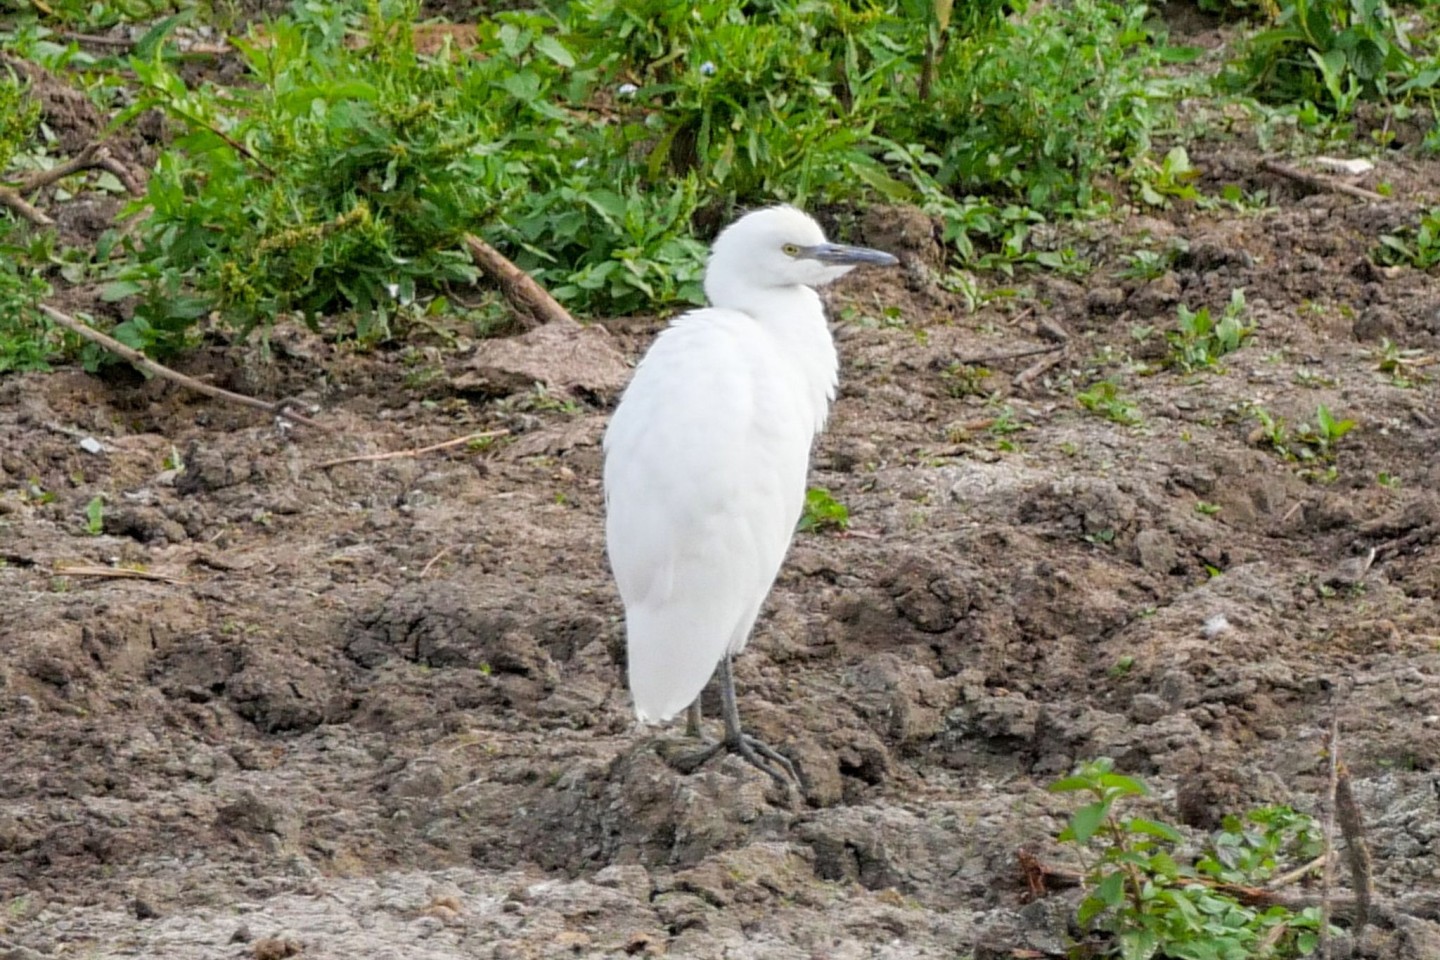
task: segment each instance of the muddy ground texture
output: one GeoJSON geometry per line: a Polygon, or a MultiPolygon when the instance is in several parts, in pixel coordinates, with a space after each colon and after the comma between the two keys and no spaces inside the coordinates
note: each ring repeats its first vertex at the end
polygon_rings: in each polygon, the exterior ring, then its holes
{"type": "Polygon", "coordinates": [[[1072,867],[1074,856],[1053,841],[1073,803],[1044,789],[1081,759],[1106,755],[1156,788],[1147,810],[1202,837],[1224,814],[1276,802],[1319,813],[1328,775],[1322,736],[1336,715],[1386,909],[1347,949],[1374,958],[1440,958],[1440,466],[1435,384],[1415,365],[1404,382],[1376,369],[1382,339],[1433,356],[1440,347],[1440,289],[1425,273],[1373,266],[1370,249],[1440,195],[1438,171],[1399,152],[1364,183],[1390,182],[1398,201],[1371,204],[1266,174],[1250,147],[1192,145],[1208,192],[1227,184],[1270,192],[1268,209],[1135,213],[1067,238],[1097,269],[1082,281],[1031,273],[975,312],[938,285],[932,224],[911,210],[874,210],[852,237],[902,254],[905,270],[850,278],[832,294],[843,366],[841,392],[813,476],[851,510],[851,535],[801,534],[736,676],[748,727],[796,761],[803,787],[790,795],[732,757],[684,774],[668,764],[681,734],[635,727],[624,685],[621,610],[603,560],[600,436],[632,362],[662,325],[649,317],[446,348],[439,338],[366,354],[289,327],[275,331],[271,358],[211,341],[184,369],[250,395],[303,399],[332,433],[287,426],[118,369],[9,377],[0,383],[0,943],[4,956],[323,957],[1062,957],[1076,892],[1031,897],[1017,854],[1072,867]],[[1256,335],[1212,373],[1126,373],[1126,358],[1152,358],[1178,304],[1219,310],[1243,286],[1256,335]],[[1339,444],[1334,477],[1305,477],[1257,433],[1252,404],[1298,425],[1323,405],[1358,424],[1339,444]],[[1080,408],[1075,392],[1112,375],[1144,419],[1127,427],[1080,408]],[[1187,249],[1158,280],[1120,279],[1124,253],[1183,241],[1187,249]],[[488,429],[508,436],[421,456],[325,465],[334,459],[413,448],[488,429]],[[982,361],[989,378],[957,377],[954,362],[1050,346],[1054,354],[982,361]],[[105,498],[98,535],[87,529],[94,497],[105,498]],[[160,579],[106,578],[95,572],[143,571],[160,579]]]}

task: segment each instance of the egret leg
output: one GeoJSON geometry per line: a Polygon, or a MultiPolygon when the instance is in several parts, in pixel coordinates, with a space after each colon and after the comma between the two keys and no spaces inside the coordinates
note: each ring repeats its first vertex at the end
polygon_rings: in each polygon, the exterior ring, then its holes
{"type": "Polygon", "coordinates": [[[728,654],[719,664],[725,731],[725,740],[712,746],[690,761],[697,767],[722,749],[727,749],[770,776],[784,789],[800,780],[790,760],[765,743],[744,733],[741,729],[730,658],[728,654]]]}
{"type": "Polygon", "coordinates": [[[705,739],[701,725],[702,716],[700,696],[697,696],[696,700],[687,708],[685,733],[689,737],[697,739],[705,739]]]}

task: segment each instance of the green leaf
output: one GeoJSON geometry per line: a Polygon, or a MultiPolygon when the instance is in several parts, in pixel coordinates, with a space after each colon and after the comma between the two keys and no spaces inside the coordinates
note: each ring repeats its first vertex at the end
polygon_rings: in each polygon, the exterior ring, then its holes
{"type": "Polygon", "coordinates": [[[1108,907],[1116,907],[1122,902],[1124,895],[1125,874],[1117,870],[1104,877],[1095,889],[1094,896],[1108,907]]]}
{"type": "Polygon", "coordinates": [[[1087,805],[1076,811],[1070,822],[1069,831],[1075,840],[1081,843],[1087,842],[1095,833],[1104,820],[1110,806],[1108,801],[1101,800],[1087,805]]]}
{"type": "Polygon", "coordinates": [[[197,7],[186,7],[179,12],[163,19],[146,32],[135,45],[133,55],[138,58],[148,60],[152,58],[165,39],[177,27],[189,21],[195,14],[197,7]]]}
{"type": "Polygon", "coordinates": [[[1118,938],[1122,960],[1150,960],[1156,953],[1159,947],[1157,939],[1154,933],[1148,930],[1128,930],[1121,933],[1118,938]]]}
{"type": "Polygon", "coordinates": [[[1177,844],[1183,840],[1183,836],[1172,827],[1165,823],[1137,817],[1129,820],[1127,826],[1131,832],[1149,835],[1177,844]]]}
{"type": "Polygon", "coordinates": [[[99,536],[103,531],[104,500],[102,496],[96,494],[86,505],[87,531],[91,536],[99,536]]]}
{"type": "Polygon", "coordinates": [[[100,290],[100,299],[105,302],[116,302],[143,292],[144,286],[136,281],[126,280],[115,280],[103,285],[100,290]]]}
{"type": "Polygon", "coordinates": [[[559,39],[552,35],[546,34],[537,38],[534,43],[535,49],[559,65],[566,68],[573,68],[576,64],[575,58],[559,39]]]}
{"type": "Polygon", "coordinates": [[[1373,39],[1363,38],[1358,41],[1351,55],[1351,64],[1357,76],[1368,82],[1374,81],[1384,71],[1386,56],[1385,51],[1373,39]]]}
{"type": "Polygon", "coordinates": [[[1094,784],[1092,779],[1078,775],[1061,779],[1049,785],[1048,789],[1052,792],[1071,792],[1091,789],[1094,784]]]}
{"type": "Polygon", "coordinates": [[[1101,786],[1128,795],[1148,795],[1149,789],[1141,782],[1133,778],[1120,774],[1108,773],[1099,777],[1101,786]]]}

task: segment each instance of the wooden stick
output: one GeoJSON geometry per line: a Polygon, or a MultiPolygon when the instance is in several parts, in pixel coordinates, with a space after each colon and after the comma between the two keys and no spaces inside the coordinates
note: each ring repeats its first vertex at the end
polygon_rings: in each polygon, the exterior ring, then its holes
{"type": "Polygon", "coordinates": [[[49,169],[35,172],[10,186],[0,186],[0,205],[6,206],[36,226],[46,227],[55,225],[54,219],[28,202],[24,195],[47,186],[75,173],[90,169],[103,169],[115,175],[132,195],[140,195],[143,190],[130,172],[110,156],[107,146],[98,142],[91,142],[73,157],[49,169]]]}
{"type": "Polygon", "coordinates": [[[56,223],[52,218],[29,203],[17,192],[11,188],[0,186],[0,205],[7,207],[32,224],[38,227],[47,227],[52,226],[56,223]]]}
{"type": "Polygon", "coordinates": [[[419,577],[423,579],[428,574],[432,567],[452,549],[451,545],[448,545],[443,548],[425,564],[420,572],[419,577]]]}
{"type": "Polygon", "coordinates": [[[464,239],[473,259],[485,274],[499,286],[504,297],[531,327],[551,323],[573,325],[577,322],[556,300],[531,277],[485,241],[468,233],[464,239]]]}
{"type": "MultiPolygon", "coordinates": [[[[1183,883],[1199,884],[1233,898],[1244,905],[1258,907],[1280,906],[1296,912],[1322,904],[1323,897],[1287,894],[1279,890],[1229,883],[1202,876],[1184,877],[1183,883]]],[[[1021,867],[1033,895],[1038,897],[1050,890],[1066,889],[1084,885],[1086,875],[1080,871],[1048,864],[1022,851],[1020,855],[1021,867]]],[[[1359,908],[1355,898],[1346,896],[1329,898],[1334,914],[1350,917],[1354,916],[1359,908]]],[[[1371,915],[1397,915],[1393,905],[1384,903],[1371,903],[1371,915]]],[[[1314,867],[1314,863],[1305,865],[1307,869],[1314,867]]]]}
{"type": "Polygon", "coordinates": [[[185,580],[168,575],[121,567],[96,566],[92,565],[62,565],[57,563],[53,571],[58,575],[118,579],[137,579],[175,584],[186,584],[185,580]]]}
{"type": "Polygon", "coordinates": [[[109,156],[108,149],[98,142],[89,143],[75,156],[48,169],[37,171],[25,178],[13,188],[20,192],[28,193],[55,182],[74,173],[97,166],[99,161],[109,156]]]}
{"type": "Polygon", "coordinates": [[[39,309],[53,322],[121,357],[142,371],[165,379],[210,397],[252,407],[298,424],[329,433],[329,428],[290,409],[295,403],[291,400],[270,402],[236,393],[216,387],[177,372],[150,359],[140,352],[43,303],[39,309]]]}
{"type": "Polygon", "coordinates": [[[1352,890],[1355,898],[1356,910],[1351,932],[1356,938],[1371,919],[1371,904],[1374,898],[1373,862],[1364,833],[1363,819],[1352,789],[1350,775],[1342,762],[1338,768],[1335,794],[1337,819],[1346,844],[1346,858],[1350,869],[1352,890]]]}
{"type": "Polygon", "coordinates": [[[1067,355],[1065,351],[1060,351],[1040,359],[1016,376],[1014,383],[1015,388],[1023,392],[1028,392],[1031,385],[1042,374],[1060,364],[1067,355]]]}
{"type": "Polygon", "coordinates": [[[1324,960],[1332,960],[1332,944],[1330,934],[1332,907],[1332,872],[1330,861],[1334,848],[1335,809],[1339,766],[1338,742],[1339,720],[1337,703],[1334,707],[1327,736],[1328,772],[1324,814],[1322,821],[1322,850],[1325,862],[1321,877],[1319,936],[1319,956],[1324,960]]]}
{"type": "Polygon", "coordinates": [[[510,431],[506,429],[501,429],[475,433],[423,447],[375,454],[359,455],[335,459],[316,464],[311,469],[326,469],[334,466],[351,463],[381,461],[395,459],[417,457],[427,453],[459,446],[477,440],[494,438],[508,435],[510,431]]]}
{"type": "Polygon", "coordinates": [[[1067,345],[1061,342],[1050,346],[1029,349],[1015,352],[994,354],[974,357],[957,358],[957,362],[963,365],[972,365],[984,363],[994,363],[1051,353],[1063,349],[1067,345]]]}
{"type": "Polygon", "coordinates": [[[96,166],[114,175],[132,196],[139,196],[145,193],[145,189],[135,177],[131,171],[118,161],[112,157],[107,156],[98,160],[96,166]]]}
{"type": "Polygon", "coordinates": [[[136,41],[132,39],[71,32],[60,33],[61,38],[79,43],[100,46],[123,48],[131,48],[135,46],[136,41]]]}
{"type": "Polygon", "coordinates": [[[1273,878],[1267,885],[1268,890],[1277,890],[1299,880],[1319,868],[1323,868],[1327,857],[1322,854],[1306,864],[1273,878]]]}
{"type": "Polygon", "coordinates": [[[1339,193],[1357,198],[1375,202],[1384,202],[1392,199],[1381,194],[1338,180],[1301,170],[1268,158],[1260,163],[1261,168],[1267,171],[1296,181],[1321,190],[1339,193]]]}

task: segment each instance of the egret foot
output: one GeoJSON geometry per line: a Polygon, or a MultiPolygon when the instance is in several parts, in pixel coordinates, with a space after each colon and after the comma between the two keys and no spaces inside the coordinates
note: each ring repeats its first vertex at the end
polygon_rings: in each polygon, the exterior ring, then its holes
{"type": "Polygon", "coordinates": [[[683,758],[675,765],[685,773],[699,768],[722,750],[728,750],[771,777],[783,788],[787,789],[793,784],[799,785],[799,777],[792,762],[769,745],[743,732],[740,726],[730,659],[727,655],[719,664],[724,718],[726,731],[724,739],[695,754],[683,758]]]}

